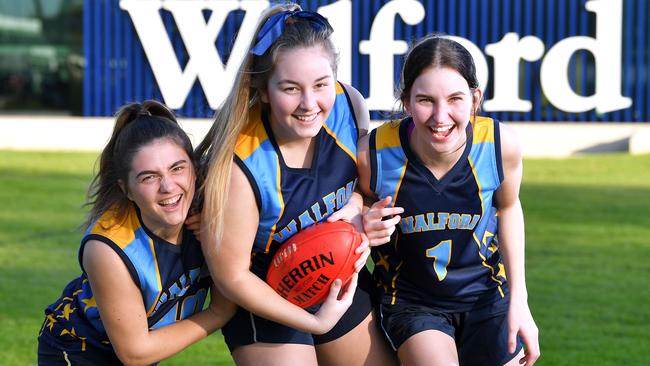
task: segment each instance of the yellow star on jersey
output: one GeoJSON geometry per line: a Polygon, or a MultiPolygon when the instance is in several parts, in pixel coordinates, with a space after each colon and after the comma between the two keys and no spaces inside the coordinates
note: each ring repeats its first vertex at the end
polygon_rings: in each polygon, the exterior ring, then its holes
{"type": "Polygon", "coordinates": [[[81,300],[86,306],[84,310],[84,312],[87,312],[90,308],[95,307],[96,307],[96,303],[94,297],[94,296],[89,299],[83,299],[81,300]]]}
{"type": "Polygon", "coordinates": [[[376,283],[376,287],[378,288],[382,287],[384,292],[388,292],[388,286],[384,283],[382,282],[384,281],[378,281],[380,282],[376,283]]]}
{"type": "Polygon", "coordinates": [[[76,309],[77,308],[73,308],[70,303],[66,303],[64,307],[62,313],[62,315],[58,315],[57,318],[65,318],[66,320],[70,320],[69,319],[70,314],[74,312],[76,309]]]}
{"type": "Polygon", "coordinates": [[[499,272],[497,273],[497,277],[501,277],[505,279],[506,278],[506,274],[504,265],[501,263],[498,264],[499,268],[499,272]]]}
{"type": "Polygon", "coordinates": [[[76,338],[77,336],[74,328],[70,329],[72,330],[63,329],[60,334],[60,336],[66,335],[70,335],[76,338]]]}
{"type": "Polygon", "coordinates": [[[389,264],[387,258],[388,260],[389,255],[384,256],[382,253],[379,253],[379,259],[375,265],[375,267],[382,266],[384,267],[387,272],[389,269],[389,264]]]}
{"type": "Polygon", "coordinates": [[[486,231],[483,237],[482,243],[484,244],[482,245],[487,245],[487,239],[494,236],[494,234],[488,231],[486,231]]]}
{"type": "Polygon", "coordinates": [[[54,316],[50,314],[46,316],[47,322],[45,326],[51,331],[52,331],[53,326],[57,321],[54,317],[54,316]]]}

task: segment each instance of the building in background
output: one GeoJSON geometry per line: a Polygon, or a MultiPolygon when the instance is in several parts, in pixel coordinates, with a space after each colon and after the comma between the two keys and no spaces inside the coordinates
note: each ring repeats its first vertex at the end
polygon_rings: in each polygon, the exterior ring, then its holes
{"type": "Polygon", "coordinates": [[[84,60],[83,45],[83,0],[0,0],[0,113],[5,114],[25,113],[32,114],[67,114],[77,115],[82,113],[82,89],[84,60]]]}
{"type": "MultiPolygon", "coordinates": [[[[298,2],[306,9],[318,11],[331,21],[340,53],[339,79],[353,84],[366,98],[374,119],[386,119],[397,106],[394,96],[403,54],[412,40],[433,32],[443,32],[462,42],[474,55],[485,94],[484,113],[506,121],[590,122],[650,122],[650,4],[645,0],[391,0],[312,0],[298,2]]],[[[251,36],[258,16],[271,2],[258,0],[151,1],[135,0],[0,0],[0,113],[46,113],[92,116],[110,116],[125,102],[152,98],[162,100],[184,117],[210,117],[224,98],[251,36]]]]}

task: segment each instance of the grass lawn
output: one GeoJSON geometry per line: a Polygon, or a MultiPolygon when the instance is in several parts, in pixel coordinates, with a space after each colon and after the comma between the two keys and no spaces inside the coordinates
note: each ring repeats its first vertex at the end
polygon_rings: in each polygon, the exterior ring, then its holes
{"type": "Polygon", "coordinates": [[[525,176],[521,195],[526,217],[527,253],[527,280],[530,303],[540,330],[542,357],[539,363],[545,365],[640,365],[650,363],[650,292],[647,284],[650,277],[650,166],[650,156],[598,155],[559,160],[531,160],[525,162],[525,176]]]}
{"type": "MultiPolygon", "coordinates": [[[[650,156],[592,155],[560,160],[527,160],[521,196],[526,218],[527,250],[527,278],[530,303],[540,330],[542,354],[539,365],[638,365],[650,362],[650,294],[647,283],[650,276],[650,156]]],[[[0,343],[3,347],[3,365],[36,364],[36,337],[42,321],[44,307],[56,299],[67,282],[79,274],[76,254],[82,231],[79,227],[85,211],[81,208],[94,164],[95,154],[18,152],[0,151],[0,241],[0,343]]],[[[228,365],[232,362],[220,334],[215,334],[162,364],[169,365],[228,365]]]]}

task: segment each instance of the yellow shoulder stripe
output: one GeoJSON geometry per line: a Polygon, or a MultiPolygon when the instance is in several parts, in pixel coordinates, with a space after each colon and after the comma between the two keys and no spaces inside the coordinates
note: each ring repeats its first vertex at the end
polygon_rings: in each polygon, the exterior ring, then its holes
{"type": "Polygon", "coordinates": [[[108,210],[99,218],[89,233],[94,234],[108,238],[121,248],[125,247],[135,239],[135,231],[141,227],[135,211],[134,207],[129,207],[127,214],[123,221],[118,218],[115,210],[108,210]]]}
{"type": "Polygon", "coordinates": [[[473,122],[473,143],[494,142],[494,125],[495,121],[491,118],[487,117],[477,116],[473,122]]]}
{"type": "Polygon", "coordinates": [[[340,94],[344,93],[344,91],[343,86],[339,83],[341,82],[336,82],[335,85],[335,90],[337,95],[340,94]]]}
{"type": "Polygon", "coordinates": [[[261,114],[259,108],[255,108],[250,111],[250,121],[239,136],[235,146],[235,154],[242,160],[247,159],[260,145],[260,144],[268,139],[263,123],[261,121],[261,114]]]}
{"type": "Polygon", "coordinates": [[[401,123],[394,123],[393,121],[387,122],[377,128],[376,137],[376,149],[379,150],[384,148],[388,148],[400,146],[399,127],[401,123]]]}

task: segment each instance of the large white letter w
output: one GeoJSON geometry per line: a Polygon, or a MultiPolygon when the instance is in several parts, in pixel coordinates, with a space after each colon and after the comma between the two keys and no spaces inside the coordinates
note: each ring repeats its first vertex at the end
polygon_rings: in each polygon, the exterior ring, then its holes
{"type": "Polygon", "coordinates": [[[238,68],[243,60],[248,45],[252,37],[257,20],[262,11],[268,7],[268,1],[246,0],[218,0],[206,1],[202,0],[164,1],[120,0],[120,7],[129,13],[165,102],[170,108],[177,109],[182,107],[197,77],[201,84],[207,100],[212,109],[217,109],[229,91],[238,68]],[[246,13],[227,65],[222,62],[215,44],[217,38],[229,13],[242,8],[246,13]],[[171,12],[183,41],[189,57],[184,70],[181,69],[159,13],[161,8],[171,12]],[[211,15],[206,24],[202,10],[211,10],[211,15]]]}

